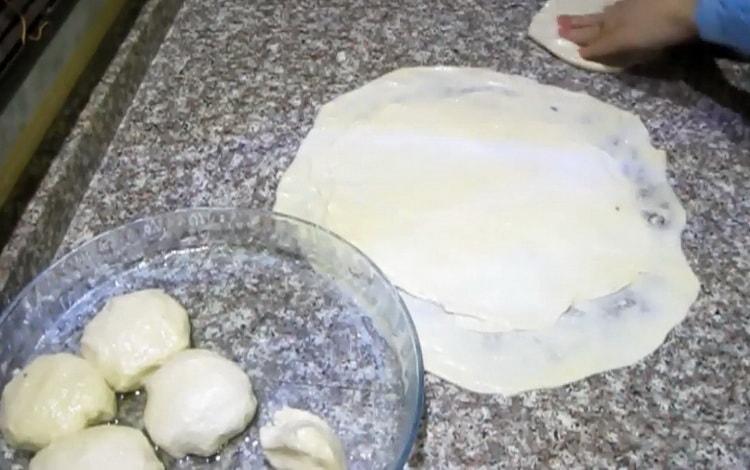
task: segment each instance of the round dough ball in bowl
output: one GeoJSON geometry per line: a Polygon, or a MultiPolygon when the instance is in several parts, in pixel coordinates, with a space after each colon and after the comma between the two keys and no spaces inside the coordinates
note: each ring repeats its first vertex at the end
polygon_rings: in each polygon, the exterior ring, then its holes
{"type": "Polygon", "coordinates": [[[102,425],[83,430],[58,440],[38,453],[30,462],[29,470],[60,470],[67,469],[74,470],[164,470],[164,466],[158,459],[151,445],[141,431],[129,427],[112,425],[102,425]]]}
{"type": "Polygon", "coordinates": [[[11,380],[4,389],[0,403],[0,428],[6,440],[15,447],[33,450],[40,449],[59,437],[76,432],[91,424],[109,420],[114,417],[116,410],[115,395],[99,372],[85,360],[68,353],[61,353],[41,356],[35,359],[11,380]]]}
{"type": "Polygon", "coordinates": [[[172,457],[180,458],[188,454],[209,456],[217,452],[226,442],[245,428],[254,416],[257,404],[249,378],[237,364],[211,351],[199,349],[190,349],[175,354],[159,369],[146,380],[147,403],[144,414],[145,427],[152,440],[172,457]]]}
{"type": "Polygon", "coordinates": [[[111,386],[118,392],[132,391],[142,386],[144,377],[161,365],[169,356],[188,347],[190,342],[190,324],[186,310],[174,299],[160,289],[146,289],[114,297],[108,301],[103,309],[86,325],[81,341],[81,352],[83,356],[97,366],[111,386]]]}

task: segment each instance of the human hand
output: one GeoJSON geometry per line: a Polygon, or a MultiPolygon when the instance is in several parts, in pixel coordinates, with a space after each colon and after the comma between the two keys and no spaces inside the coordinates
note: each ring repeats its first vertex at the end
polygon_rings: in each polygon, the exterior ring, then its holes
{"type": "Polygon", "coordinates": [[[602,13],[586,15],[562,15],[558,17],[559,35],[573,42],[580,46],[579,53],[583,59],[607,63],[628,61],[635,56],[648,55],[666,47],[686,41],[696,36],[697,32],[693,17],[697,0],[621,0],[606,8],[602,13]]]}

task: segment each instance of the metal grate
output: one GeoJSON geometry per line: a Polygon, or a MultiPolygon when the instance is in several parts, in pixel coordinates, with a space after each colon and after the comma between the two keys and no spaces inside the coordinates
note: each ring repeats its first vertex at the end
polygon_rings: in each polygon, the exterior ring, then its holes
{"type": "Polygon", "coordinates": [[[57,0],[0,0],[0,76],[4,75],[14,60],[18,57],[29,42],[35,42],[41,40],[48,25],[47,17],[54,10],[57,0]]]}

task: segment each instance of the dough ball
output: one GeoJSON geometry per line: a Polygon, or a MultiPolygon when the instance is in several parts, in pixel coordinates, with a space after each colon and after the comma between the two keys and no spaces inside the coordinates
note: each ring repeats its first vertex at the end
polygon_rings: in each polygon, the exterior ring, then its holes
{"type": "Polygon", "coordinates": [[[238,365],[211,351],[198,349],[190,349],[176,354],[146,380],[147,403],[144,414],[145,427],[154,442],[176,459],[189,454],[208,456],[217,452],[221,446],[244,429],[254,416],[257,404],[249,378],[238,365]]]}
{"type": "Polygon", "coordinates": [[[188,347],[190,340],[190,324],[186,310],[174,299],[160,289],[148,289],[114,297],[109,300],[103,309],[86,325],[81,341],[81,352],[84,357],[96,365],[108,382],[116,391],[123,392],[134,390],[142,386],[144,377],[161,365],[169,356],[188,347]]]}
{"type": "Polygon", "coordinates": [[[151,445],[141,431],[124,426],[102,425],[83,430],[58,440],[41,451],[31,460],[29,470],[161,470],[165,467],[158,459],[151,445]]]}
{"type": "Polygon", "coordinates": [[[273,417],[273,423],[263,426],[260,430],[260,442],[267,459],[273,467],[279,470],[342,470],[346,468],[346,460],[342,445],[337,437],[325,421],[313,414],[303,410],[291,408],[283,408],[275,413],[273,417]]]}
{"type": "Polygon", "coordinates": [[[115,395],[99,372],[85,360],[68,353],[60,353],[37,357],[11,380],[4,389],[0,403],[0,428],[6,440],[15,447],[36,450],[46,446],[55,439],[80,430],[91,424],[110,420],[114,417],[116,410],[115,395]]]}

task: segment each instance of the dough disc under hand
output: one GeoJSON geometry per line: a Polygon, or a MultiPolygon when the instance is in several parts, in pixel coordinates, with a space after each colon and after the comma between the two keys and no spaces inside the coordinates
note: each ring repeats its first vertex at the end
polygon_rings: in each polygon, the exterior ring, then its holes
{"type": "Polygon", "coordinates": [[[557,17],[561,15],[579,15],[600,13],[608,6],[614,4],[618,0],[549,0],[533,18],[528,29],[528,36],[559,58],[571,64],[587,70],[602,72],[621,72],[622,67],[609,66],[604,64],[584,59],[579,55],[579,46],[571,41],[561,37],[558,32],[557,17]]]}

